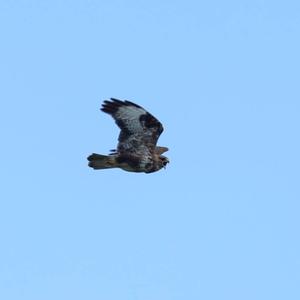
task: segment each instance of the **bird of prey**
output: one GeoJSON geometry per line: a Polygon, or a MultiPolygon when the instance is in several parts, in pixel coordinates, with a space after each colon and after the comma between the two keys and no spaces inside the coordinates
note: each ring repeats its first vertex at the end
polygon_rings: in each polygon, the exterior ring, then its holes
{"type": "Polygon", "coordinates": [[[168,147],[161,147],[156,145],[160,135],[163,131],[163,126],[156,118],[140,106],[127,100],[123,101],[113,98],[103,101],[101,110],[106,113],[112,116],[118,126],[121,130],[119,135],[117,149],[111,151],[110,155],[102,155],[94,153],[87,158],[89,162],[89,167],[96,169],[121,168],[126,171],[133,172],[137,172],[152,173],[166,167],[169,162],[168,158],[162,155],[164,152],[168,151],[168,147]]]}

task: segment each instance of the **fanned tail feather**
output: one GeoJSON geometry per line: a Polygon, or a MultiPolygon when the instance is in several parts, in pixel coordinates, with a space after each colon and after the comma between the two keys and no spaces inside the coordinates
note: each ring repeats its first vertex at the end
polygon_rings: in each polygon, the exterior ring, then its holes
{"type": "Polygon", "coordinates": [[[90,167],[94,169],[105,169],[118,167],[116,162],[115,157],[112,156],[102,155],[94,153],[87,157],[89,162],[88,165],[90,167]]]}

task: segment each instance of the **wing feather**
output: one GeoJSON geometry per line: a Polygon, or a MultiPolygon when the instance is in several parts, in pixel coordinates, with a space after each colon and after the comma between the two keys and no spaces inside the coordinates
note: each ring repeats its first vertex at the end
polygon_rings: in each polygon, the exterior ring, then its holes
{"type": "Polygon", "coordinates": [[[147,149],[153,153],[159,137],[163,130],[162,124],[152,115],[140,106],[128,100],[122,101],[118,99],[112,98],[109,100],[105,100],[101,109],[103,112],[107,113],[113,117],[116,123],[121,130],[119,137],[119,141],[118,150],[123,150],[136,152],[147,149]]]}

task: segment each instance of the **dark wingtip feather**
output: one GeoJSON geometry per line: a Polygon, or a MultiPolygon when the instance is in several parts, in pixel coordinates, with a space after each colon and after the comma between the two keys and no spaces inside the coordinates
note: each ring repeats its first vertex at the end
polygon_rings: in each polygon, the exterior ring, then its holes
{"type": "Polygon", "coordinates": [[[143,108],[141,106],[137,105],[137,104],[132,102],[128,100],[125,100],[124,102],[127,106],[131,106],[129,105],[134,106],[138,108],[143,108]]]}
{"type": "Polygon", "coordinates": [[[132,102],[127,100],[123,101],[115,98],[110,98],[110,100],[104,100],[102,105],[101,110],[102,111],[109,114],[113,114],[117,112],[118,109],[122,106],[134,106],[138,108],[142,108],[142,107],[132,102]]]}
{"type": "Polygon", "coordinates": [[[104,113],[112,114],[116,113],[120,106],[121,107],[123,104],[124,103],[120,100],[113,98],[110,99],[112,100],[104,100],[103,105],[102,103],[101,111],[106,112],[104,113]]]}
{"type": "Polygon", "coordinates": [[[112,102],[117,103],[121,105],[124,105],[124,101],[120,100],[116,98],[110,98],[111,101],[108,102],[110,102],[114,101],[112,102]]]}

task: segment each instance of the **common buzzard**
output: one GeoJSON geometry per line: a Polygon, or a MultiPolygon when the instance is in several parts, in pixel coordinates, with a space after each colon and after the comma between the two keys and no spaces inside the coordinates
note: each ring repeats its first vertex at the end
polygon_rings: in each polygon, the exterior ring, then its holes
{"type": "Polygon", "coordinates": [[[140,106],[127,100],[123,101],[113,98],[109,100],[105,100],[102,106],[101,110],[106,113],[112,116],[121,131],[119,135],[117,149],[111,151],[110,155],[102,155],[94,153],[87,158],[89,162],[89,167],[96,169],[121,168],[126,171],[152,173],[166,167],[169,162],[168,158],[161,155],[169,149],[165,147],[156,146],[159,137],[163,131],[163,126],[156,118],[140,106]]]}

